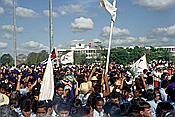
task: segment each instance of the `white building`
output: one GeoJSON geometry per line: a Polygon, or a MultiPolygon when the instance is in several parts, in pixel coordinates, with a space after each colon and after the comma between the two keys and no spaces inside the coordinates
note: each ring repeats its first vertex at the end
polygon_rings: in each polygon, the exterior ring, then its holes
{"type": "Polygon", "coordinates": [[[73,45],[68,49],[58,49],[58,53],[61,54],[62,54],[67,51],[72,51],[76,53],[85,53],[86,54],[86,58],[89,59],[93,58],[97,58],[98,52],[97,54],[97,49],[95,48],[93,48],[89,45],[82,44],[78,43],[80,44],[73,45]]]}
{"type": "Polygon", "coordinates": [[[172,53],[172,56],[175,56],[175,46],[164,46],[160,47],[154,47],[157,49],[164,49],[172,53]]]}

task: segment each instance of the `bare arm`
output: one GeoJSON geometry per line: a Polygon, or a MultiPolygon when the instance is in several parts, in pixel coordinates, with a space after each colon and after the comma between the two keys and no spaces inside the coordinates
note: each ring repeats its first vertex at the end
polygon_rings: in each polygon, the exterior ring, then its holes
{"type": "Polygon", "coordinates": [[[20,89],[20,85],[21,75],[16,76],[18,77],[16,90],[17,91],[21,90],[20,89]]]}

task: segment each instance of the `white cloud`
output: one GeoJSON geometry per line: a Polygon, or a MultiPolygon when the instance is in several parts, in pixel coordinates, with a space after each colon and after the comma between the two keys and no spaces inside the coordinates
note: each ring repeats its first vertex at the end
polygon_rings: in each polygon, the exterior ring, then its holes
{"type": "Polygon", "coordinates": [[[162,27],[154,29],[153,30],[153,35],[157,36],[161,36],[174,37],[175,39],[175,25],[167,27],[162,27]]]}
{"type": "Polygon", "coordinates": [[[0,16],[4,14],[4,10],[1,6],[0,9],[0,16]]]}
{"type": "Polygon", "coordinates": [[[12,38],[12,35],[8,33],[4,33],[2,36],[2,39],[7,40],[12,38]]]}
{"type": "MultiPolygon", "coordinates": [[[[13,25],[2,25],[1,30],[3,30],[5,32],[13,32],[13,25]]],[[[24,28],[22,27],[16,27],[16,32],[20,33],[24,31],[24,28]]]]}
{"type": "Polygon", "coordinates": [[[22,7],[18,7],[17,6],[16,11],[17,16],[28,18],[32,17],[30,18],[35,17],[37,16],[37,14],[34,10],[22,7]]]}
{"type": "Polygon", "coordinates": [[[81,42],[85,40],[83,39],[76,39],[71,41],[75,42],[81,42]]]}
{"type": "Polygon", "coordinates": [[[6,5],[13,6],[13,0],[0,0],[6,5]]]}
{"type": "Polygon", "coordinates": [[[93,26],[94,24],[92,20],[93,19],[81,17],[80,18],[76,18],[74,21],[74,22],[71,23],[71,28],[73,32],[80,32],[89,30],[93,29],[93,26]]]}
{"type": "MultiPolygon", "coordinates": [[[[43,13],[44,15],[49,17],[49,10],[43,10],[43,13]]],[[[52,16],[56,18],[57,16],[58,18],[58,13],[53,11],[52,14],[52,16]]]]}
{"type": "MultiPolygon", "coordinates": [[[[113,37],[118,37],[125,36],[123,37],[128,36],[130,35],[130,32],[127,30],[129,29],[123,29],[125,28],[122,29],[114,27],[113,28],[113,37]]],[[[110,33],[110,27],[108,26],[106,26],[102,29],[101,36],[106,37],[108,37],[110,33]]]]}
{"type": "Polygon", "coordinates": [[[62,15],[64,15],[72,13],[85,13],[86,12],[83,7],[83,6],[76,4],[72,4],[68,5],[65,5],[58,8],[58,12],[62,15]]]}
{"type": "Polygon", "coordinates": [[[132,0],[134,3],[139,5],[142,6],[146,7],[150,9],[159,10],[163,10],[168,8],[174,5],[175,5],[175,0],[132,0]]]}
{"type": "Polygon", "coordinates": [[[26,49],[37,50],[48,50],[49,48],[41,43],[33,41],[28,41],[30,42],[26,42],[22,44],[22,47],[26,49]]]}
{"type": "Polygon", "coordinates": [[[4,49],[8,47],[6,46],[9,44],[2,42],[0,42],[0,49],[4,49]]]}

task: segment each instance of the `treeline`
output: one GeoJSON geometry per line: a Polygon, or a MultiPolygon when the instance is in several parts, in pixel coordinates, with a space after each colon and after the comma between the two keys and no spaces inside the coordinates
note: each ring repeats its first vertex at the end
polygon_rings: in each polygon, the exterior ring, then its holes
{"type": "MultiPolygon", "coordinates": [[[[110,62],[114,62],[120,64],[126,65],[131,63],[137,60],[142,56],[145,54],[146,54],[147,60],[149,62],[153,60],[157,60],[170,61],[175,62],[175,59],[170,52],[164,49],[157,49],[152,47],[149,49],[144,48],[146,47],[137,47],[137,46],[133,48],[123,48],[121,47],[117,48],[113,48],[111,49],[110,58],[110,62]]],[[[17,63],[20,64],[32,65],[33,64],[38,64],[48,58],[48,52],[44,50],[42,50],[42,51],[38,53],[34,52],[29,53],[28,55],[22,54],[18,55],[17,59],[17,63]]],[[[86,54],[76,53],[74,55],[74,63],[77,64],[88,64],[96,62],[103,62],[103,64],[106,60],[107,50],[101,49],[100,49],[96,52],[98,53],[96,58],[86,59],[86,54]]],[[[3,54],[0,58],[0,64],[3,65],[9,65],[13,66],[14,65],[14,61],[13,57],[9,54],[3,54]]]]}

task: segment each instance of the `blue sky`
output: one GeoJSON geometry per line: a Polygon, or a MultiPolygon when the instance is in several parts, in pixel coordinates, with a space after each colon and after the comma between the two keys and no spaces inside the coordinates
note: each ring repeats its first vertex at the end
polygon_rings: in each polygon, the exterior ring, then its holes
{"type": "MultiPolygon", "coordinates": [[[[120,46],[171,46],[175,45],[175,0],[117,0],[117,19],[114,25],[112,44],[113,47],[120,46]]],[[[54,46],[58,48],[68,48],[71,44],[78,43],[83,43],[87,44],[90,42],[101,41],[103,45],[107,46],[108,42],[110,26],[110,15],[105,9],[100,7],[99,2],[101,0],[53,0],[53,22],[54,42],[54,46]]],[[[48,4],[49,0],[16,0],[17,3],[16,8],[16,12],[17,18],[16,22],[17,26],[17,49],[18,53],[28,53],[32,51],[38,52],[43,49],[49,49],[49,27],[48,8],[48,4]]],[[[12,0],[0,0],[0,53],[13,53],[13,34],[12,32],[13,14],[12,0]]],[[[111,2],[114,0],[108,0],[111,2]]]]}

